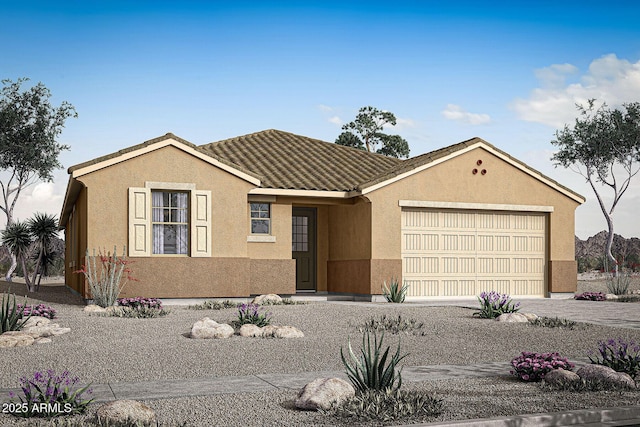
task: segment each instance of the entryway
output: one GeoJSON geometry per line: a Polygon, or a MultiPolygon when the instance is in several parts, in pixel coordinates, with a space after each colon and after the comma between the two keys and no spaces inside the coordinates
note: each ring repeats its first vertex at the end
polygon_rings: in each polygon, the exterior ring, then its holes
{"type": "Polygon", "coordinates": [[[316,292],[316,253],[317,249],[316,244],[316,237],[317,233],[316,224],[316,208],[292,207],[292,258],[296,260],[296,292],[316,292]]]}

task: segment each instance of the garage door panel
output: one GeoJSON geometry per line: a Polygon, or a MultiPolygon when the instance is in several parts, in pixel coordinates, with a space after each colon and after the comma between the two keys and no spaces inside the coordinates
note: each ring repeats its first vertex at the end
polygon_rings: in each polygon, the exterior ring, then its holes
{"type": "Polygon", "coordinates": [[[408,209],[402,211],[403,267],[403,277],[410,286],[408,296],[467,296],[476,295],[483,291],[493,290],[514,295],[543,295],[545,271],[545,228],[546,220],[544,214],[532,213],[513,213],[478,211],[457,211],[442,209],[408,209]]]}

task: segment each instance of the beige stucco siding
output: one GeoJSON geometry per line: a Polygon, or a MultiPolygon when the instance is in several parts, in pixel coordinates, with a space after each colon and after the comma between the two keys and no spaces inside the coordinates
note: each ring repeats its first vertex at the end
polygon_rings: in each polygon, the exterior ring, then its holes
{"type": "Polygon", "coordinates": [[[552,234],[549,255],[551,259],[574,259],[574,216],[577,202],[487,151],[478,148],[367,194],[372,203],[371,221],[374,231],[372,241],[372,258],[391,259],[398,258],[400,251],[401,209],[398,204],[398,200],[413,200],[489,204],[552,206],[554,210],[550,215],[549,229],[552,234]],[[488,171],[485,175],[471,173],[474,168],[488,171]],[[477,160],[482,160],[482,165],[476,165],[477,160]]]}
{"type": "Polygon", "coordinates": [[[247,211],[247,193],[253,186],[249,183],[192,156],[174,147],[169,146],[77,178],[88,188],[88,238],[87,243],[89,248],[110,247],[116,245],[120,248],[128,242],[128,204],[127,193],[129,187],[145,187],[145,182],[167,182],[195,184],[197,190],[212,190],[212,256],[217,257],[247,257],[246,237],[248,232],[248,225],[243,215],[237,213],[247,211]]]}
{"type": "MultiPolygon", "coordinates": [[[[477,148],[366,194],[371,201],[371,218],[372,230],[371,255],[372,259],[399,259],[401,252],[401,208],[398,200],[466,203],[496,205],[521,205],[553,207],[553,212],[548,213],[548,261],[561,261],[572,263],[574,259],[574,224],[575,210],[579,203],[547,184],[526,173],[504,160],[481,148],[477,148]],[[473,169],[477,169],[479,173],[473,174],[473,169]],[[486,170],[486,174],[482,175],[481,170],[486,170]],[[480,159],[482,165],[477,164],[480,159]]],[[[562,290],[575,286],[575,280],[565,273],[571,269],[565,264],[563,268],[556,268],[559,275],[549,277],[549,291],[557,291],[562,285],[562,290]]]]}

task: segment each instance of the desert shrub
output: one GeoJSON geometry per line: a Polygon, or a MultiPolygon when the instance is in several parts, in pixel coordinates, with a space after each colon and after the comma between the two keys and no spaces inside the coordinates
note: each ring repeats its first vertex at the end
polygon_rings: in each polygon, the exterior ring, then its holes
{"type": "Polygon", "coordinates": [[[513,313],[519,311],[520,302],[514,303],[508,294],[501,294],[495,291],[488,292],[484,291],[477,298],[480,304],[480,308],[472,315],[482,318],[487,318],[492,319],[506,313],[513,313]]]}
{"type": "Polygon", "coordinates": [[[266,300],[260,305],[270,305],[274,306],[281,305],[304,305],[308,303],[305,301],[294,300],[290,298],[282,298],[282,299],[278,301],[274,300],[266,300]]]}
{"type": "Polygon", "coordinates": [[[617,302],[640,302],[640,295],[636,294],[628,294],[626,295],[622,295],[618,296],[617,302]]]}
{"type": "Polygon", "coordinates": [[[382,287],[382,292],[387,302],[394,303],[404,303],[409,286],[406,282],[401,287],[397,278],[391,278],[389,286],[385,281],[382,287]]]}
{"type": "Polygon", "coordinates": [[[20,312],[22,317],[27,316],[37,316],[44,317],[50,319],[54,319],[56,315],[57,311],[53,308],[44,304],[33,305],[22,304],[18,304],[16,309],[20,312]]]}
{"type": "Polygon", "coordinates": [[[419,391],[412,391],[385,389],[387,390],[367,390],[357,394],[353,397],[337,404],[324,413],[338,418],[356,421],[383,421],[381,422],[420,420],[426,417],[434,417],[443,412],[443,401],[434,395],[419,391]]]}
{"type": "Polygon", "coordinates": [[[26,303],[22,305],[16,305],[15,295],[4,292],[2,299],[2,303],[0,306],[0,334],[9,331],[17,331],[21,330],[25,323],[32,316],[29,314],[24,318],[23,314],[26,303]],[[21,306],[21,308],[17,307],[21,306]]]}
{"type": "Polygon", "coordinates": [[[157,298],[153,298],[136,297],[132,298],[121,298],[117,300],[117,306],[136,308],[134,309],[143,308],[152,308],[160,310],[162,309],[162,301],[157,298]]]}
{"type": "Polygon", "coordinates": [[[261,307],[257,304],[249,303],[245,303],[238,306],[238,318],[234,322],[235,326],[240,326],[244,324],[253,324],[261,327],[269,325],[271,322],[271,314],[267,312],[261,311],[261,307]]]}
{"type": "Polygon", "coordinates": [[[189,309],[198,310],[219,310],[229,308],[237,308],[238,304],[228,300],[220,301],[211,300],[207,300],[202,303],[187,306],[189,309]]]}
{"type": "Polygon", "coordinates": [[[126,247],[123,248],[123,255],[118,257],[115,246],[113,256],[109,253],[104,254],[100,249],[96,257],[95,251],[91,257],[87,248],[85,259],[87,264],[75,273],[83,273],[89,285],[90,291],[95,304],[105,308],[113,305],[116,303],[118,296],[128,280],[136,280],[131,275],[131,271],[128,266],[130,262],[126,258],[126,247]]]}
{"type": "Polygon", "coordinates": [[[171,311],[163,308],[157,309],[159,308],[148,307],[144,306],[136,308],[128,306],[116,306],[103,313],[93,313],[96,315],[109,317],[132,318],[155,318],[164,316],[169,314],[171,311]]]}
{"type": "Polygon", "coordinates": [[[601,292],[585,292],[580,294],[576,294],[573,299],[580,300],[601,301],[605,301],[606,299],[606,294],[605,294],[601,292]]]}
{"type": "Polygon", "coordinates": [[[347,375],[355,388],[356,392],[362,392],[368,390],[376,390],[399,389],[402,384],[401,369],[398,370],[398,363],[408,355],[400,355],[400,342],[395,353],[389,360],[390,347],[388,346],[382,354],[381,350],[385,333],[381,333],[379,341],[376,332],[371,333],[367,332],[363,334],[362,345],[358,357],[354,352],[349,339],[348,342],[348,350],[351,362],[346,360],[342,347],[340,352],[342,361],[345,367],[347,375]],[[373,334],[373,347],[371,337],[373,334]]]}
{"type": "Polygon", "coordinates": [[[530,321],[530,324],[541,327],[558,328],[564,328],[572,330],[577,324],[577,322],[563,318],[559,318],[556,316],[555,318],[545,317],[539,317],[535,319],[530,321]]]}
{"type": "Polygon", "coordinates": [[[389,317],[383,315],[378,318],[374,317],[369,318],[365,323],[356,328],[361,332],[389,332],[393,334],[405,333],[420,334],[424,335],[423,329],[424,323],[416,321],[415,319],[410,319],[402,318],[401,314],[396,317],[389,317]]]}
{"type": "Polygon", "coordinates": [[[627,342],[621,337],[616,340],[612,339],[605,341],[599,341],[597,350],[598,354],[592,351],[588,357],[591,363],[607,366],[618,372],[623,372],[628,374],[635,379],[640,372],[640,345],[636,344],[633,340],[627,342]]]}
{"type": "Polygon", "coordinates": [[[25,418],[36,417],[51,417],[84,413],[87,407],[93,400],[82,398],[83,393],[91,394],[92,390],[88,390],[89,385],[79,388],[74,388],[78,381],[78,377],[71,378],[69,372],[65,371],[60,375],[56,375],[52,369],[44,372],[35,372],[32,378],[20,377],[22,396],[18,396],[14,392],[9,393],[13,407],[12,415],[25,418]],[[18,397],[19,403],[14,399],[18,397]]]}
{"type": "Polygon", "coordinates": [[[628,293],[629,286],[631,282],[631,274],[624,272],[620,272],[617,274],[608,274],[606,282],[607,288],[610,293],[617,295],[624,295],[628,293]]]}
{"type": "Polygon", "coordinates": [[[560,368],[571,371],[576,366],[565,358],[560,356],[557,352],[547,353],[522,352],[520,356],[514,358],[511,362],[513,369],[510,373],[525,381],[539,381],[543,379],[546,374],[552,370],[560,368]]]}

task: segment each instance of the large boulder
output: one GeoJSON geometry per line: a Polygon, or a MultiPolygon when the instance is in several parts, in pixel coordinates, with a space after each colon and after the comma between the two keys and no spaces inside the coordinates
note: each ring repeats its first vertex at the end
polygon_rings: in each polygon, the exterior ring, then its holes
{"type": "Polygon", "coordinates": [[[263,294],[265,295],[260,295],[255,297],[252,301],[253,304],[263,305],[264,304],[273,304],[273,303],[277,304],[282,302],[282,298],[279,295],[275,294],[263,294]]]}
{"type": "Polygon", "coordinates": [[[505,313],[495,318],[497,319],[496,320],[500,322],[517,323],[528,323],[529,321],[526,316],[520,313],[505,313]]]}
{"type": "Polygon", "coordinates": [[[575,373],[571,371],[565,370],[561,368],[557,368],[559,369],[554,369],[549,372],[545,374],[544,379],[545,382],[553,386],[561,386],[565,384],[572,383],[576,383],[580,381],[580,376],[575,373]]]}
{"type": "Polygon", "coordinates": [[[254,324],[245,324],[240,327],[239,333],[241,337],[262,337],[263,333],[262,328],[261,328],[254,324]]]}
{"type": "Polygon", "coordinates": [[[48,325],[52,322],[49,318],[38,316],[30,316],[23,325],[22,328],[23,330],[28,328],[48,325]]]}
{"type": "Polygon", "coordinates": [[[535,321],[535,320],[539,318],[539,316],[533,313],[519,313],[526,317],[529,322],[535,321]]]}
{"type": "Polygon", "coordinates": [[[618,372],[607,366],[595,364],[588,364],[575,371],[582,379],[586,380],[599,381],[611,384],[615,386],[631,388],[636,388],[636,385],[633,379],[626,373],[618,372]]]}
{"type": "Polygon", "coordinates": [[[210,318],[206,317],[195,322],[191,330],[191,338],[199,339],[224,338],[228,338],[234,335],[234,329],[230,325],[218,323],[210,318]]]}
{"type": "Polygon", "coordinates": [[[95,304],[92,304],[85,306],[83,309],[84,312],[91,313],[105,313],[106,311],[106,309],[95,304]]]}
{"type": "Polygon", "coordinates": [[[299,392],[295,404],[297,408],[310,410],[329,409],[332,404],[340,402],[354,396],[355,391],[352,385],[348,382],[339,378],[319,378],[305,385],[299,392]]]}
{"type": "Polygon", "coordinates": [[[109,425],[152,425],[156,425],[157,419],[155,412],[147,406],[134,400],[116,400],[104,404],[97,409],[96,416],[100,422],[109,425]]]}
{"type": "Polygon", "coordinates": [[[296,328],[292,326],[279,326],[272,335],[276,338],[303,338],[304,336],[303,332],[296,328]]]}

